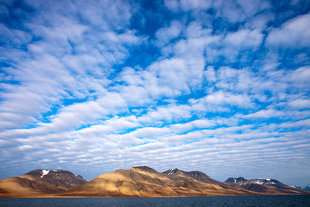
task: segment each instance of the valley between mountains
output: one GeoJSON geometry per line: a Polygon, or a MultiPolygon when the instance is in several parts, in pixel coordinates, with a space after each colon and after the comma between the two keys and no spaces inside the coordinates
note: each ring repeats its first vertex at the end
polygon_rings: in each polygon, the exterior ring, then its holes
{"type": "Polygon", "coordinates": [[[304,194],[310,194],[308,191],[304,191],[284,184],[274,179],[257,179],[247,180],[243,178],[229,178],[223,183],[213,179],[202,172],[196,171],[187,172],[177,169],[171,169],[161,173],[147,166],[141,166],[139,167],[134,167],[128,170],[117,170],[111,173],[103,174],[88,182],[80,176],[64,170],[42,170],[38,169],[16,177],[7,178],[0,181],[0,197],[172,197],[195,196],[226,196],[249,195],[280,195],[289,194],[293,195],[304,194]]]}

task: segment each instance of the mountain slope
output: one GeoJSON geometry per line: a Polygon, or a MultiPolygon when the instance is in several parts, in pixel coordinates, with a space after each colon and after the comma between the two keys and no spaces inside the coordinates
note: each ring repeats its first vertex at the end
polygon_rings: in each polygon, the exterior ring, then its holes
{"type": "Polygon", "coordinates": [[[215,180],[210,177],[204,173],[200,171],[192,171],[188,172],[180,170],[176,168],[172,169],[171,169],[164,172],[163,173],[168,175],[172,179],[176,177],[176,178],[181,175],[183,175],[187,177],[189,177],[201,182],[213,184],[217,184],[223,187],[229,187],[229,186],[221,182],[215,180]],[[175,176],[176,175],[178,176],[175,176]]]}
{"type": "Polygon", "coordinates": [[[234,186],[239,186],[251,191],[262,193],[270,195],[292,194],[303,194],[307,193],[303,191],[298,189],[284,184],[277,180],[273,179],[252,179],[248,180],[241,177],[235,178],[237,177],[229,177],[224,183],[234,186]]]}
{"type": "Polygon", "coordinates": [[[128,170],[117,170],[112,173],[103,174],[92,180],[87,182],[80,176],[74,174],[68,171],[60,170],[35,170],[20,176],[0,180],[0,197],[35,197],[40,196],[44,197],[53,196],[61,197],[66,196],[95,197],[140,197],[191,196],[213,196],[244,195],[255,195],[304,194],[308,193],[286,185],[274,179],[257,179],[247,180],[243,178],[229,178],[223,183],[217,181],[200,171],[194,171],[188,172],[177,169],[171,169],[161,173],[151,168],[144,166],[139,167],[134,167],[128,170]]]}
{"type": "MultiPolygon", "coordinates": [[[[172,179],[176,181],[180,179],[182,180],[183,179],[186,177],[187,177],[187,179],[191,178],[197,181],[204,183],[210,184],[217,185],[224,189],[232,189],[241,191],[245,190],[242,188],[237,186],[233,187],[231,186],[213,179],[204,173],[200,171],[192,171],[188,172],[180,170],[176,168],[172,169],[171,169],[164,172],[162,173],[166,174],[172,179]]],[[[248,193],[247,191],[246,193],[248,193]]]]}
{"type": "Polygon", "coordinates": [[[86,181],[80,176],[64,170],[45,170],[37,169],[16,177],[7,178],[0,181],[0,196],[19,195],[35,195],[57,193],[64,192],[79,185],[86,183],[86,181]]]}
{"type": "Polygon", "coordinates": [[[165,173],[160,173],[151,168],[144,166],[140,167],[134,167],[128,170],[116,170],[115,172],[101,175],[87,183],[62,194],[68,196],[107,196],[124,197],[122,196],[131,197],[129,196],[138,197],[148,197],[171,196],[198,196],[221,195],[243,195],[254,194],[254,193],[241,188],[235,188],[224,184],[220,185],[216,183],[208,182],[202,182],[193,178],[195,175],[190,173],[190,174],[182,173],[185,171],[180,171],[172,176],[165,173]]]}
{"type": "Polygon", "coordinates": [[[310,184],[306,186],[303,188],[303,190],[308,191],[310,191],[310,184]]]}

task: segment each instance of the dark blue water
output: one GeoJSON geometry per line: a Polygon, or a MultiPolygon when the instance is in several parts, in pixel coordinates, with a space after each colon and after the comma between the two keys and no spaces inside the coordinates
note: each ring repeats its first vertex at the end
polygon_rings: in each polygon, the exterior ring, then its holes
{"type": "Polygon", "coordinates": [[[303,207],[310,207],[310,196],[230,196],[218,196],[216,197],[194,197],[172,198],[0,198],[0,206],[17,207],[93,207],[181,207],[185,206],[192,207],[244,207],[303,207]]]}

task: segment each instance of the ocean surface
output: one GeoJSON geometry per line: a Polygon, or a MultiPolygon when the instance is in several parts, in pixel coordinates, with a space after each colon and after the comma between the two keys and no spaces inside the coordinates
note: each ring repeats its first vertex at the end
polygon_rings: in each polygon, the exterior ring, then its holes
{"type": "Polygon", "coordinates": [[[305,196],[301,195],[297,196],[286,195],[284,196],[227,196],[205,197],[189,197],[167,198],[0,198],[0,206],[17,207],[181,207],[185,206],[192,207],[264,207],[310,207],[310,196],[305,196]]]}

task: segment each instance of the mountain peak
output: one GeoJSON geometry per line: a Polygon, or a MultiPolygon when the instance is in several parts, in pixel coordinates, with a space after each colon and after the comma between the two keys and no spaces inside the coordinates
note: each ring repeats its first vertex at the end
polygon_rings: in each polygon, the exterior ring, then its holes
{"type": "Polygon", "coordinates": [[[242,177],[230,177],[223,183],[232,184],[233,184],[241,182],[245,182],[248,180],[242,177]]]}
{"type": "Polygon", "coordinates": [[[248,180],[242,177],[229,177],[224,183],[230,184],[234,184],[241,185],[245,183],[253,183],[266,186],[274,185],[279,184],[283,184],[277,180],[269,178],[265,178],[253,179],[248,180]]]}
{"type": "Polygon", "coordinates": [[[42,170],[42,174],[40,178],[42,178],[50,172],[50,170],[42,170]]]}
{"type": "Polygon", "coordinates": [[[60,193],[78,186],[87,182],[82,176],[73,174],[72,172],[64,170],[37,169],[35,169],[25,174],[15,177],[8,178],[4,179],[0,182],[0,192],[2,192],[24,195],[28,194],[29,195],[41,194],[56,193],[60,193]]]}
{"type": "Polygon", "coordinates": [[[152,168],[151,168],[147,166],[134,166],[136,167],[132,167],[132,169],[136,169],[150,172],[158,172],[152,168]]]}
{"type": "Polygon", "coordinates": [[[83,176],[73,174],[72,172],[66,170],[56,169],[35,169],[25,174],[25,175],[29,175],[33,177],[40,178],[50,178],[54,176],[61,176],[65,175],[69,176],[73,175],[77,177],[81,177],[83,176]]]}
{"type": "Polygon", "coordinates": [[[254,182],[254,183],[267,186],[281,184],[279,185],[283,184],[277,180],[269,178],[261,178],[259,179],[251,179],[250,181],[254,182]]]}
{"type": "Polygon", "coordinates": [[[178,168],[174,168],[170,169],[162,173],[169,175],[167,176],[172,175],[177,172],[180,171],[178,168]]]}

